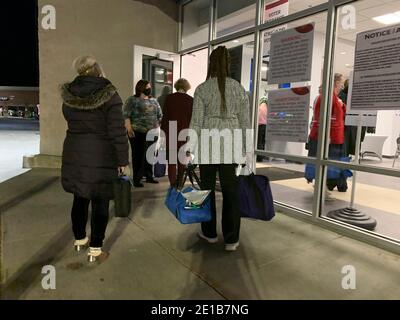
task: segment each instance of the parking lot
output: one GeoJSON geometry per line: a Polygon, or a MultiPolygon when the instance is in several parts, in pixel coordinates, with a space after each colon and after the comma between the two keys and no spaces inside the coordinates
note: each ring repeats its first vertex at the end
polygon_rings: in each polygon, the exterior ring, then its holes
{"type": "Polygon", "coordinates": [[[39,143],[40,139],[39,130],[39,121],[35,120],[18,118],[0,118],[0,182],[2,182],[29,170],[22,168],[23,160],[23,156],[37,154],[39,153],[39,143]]]}

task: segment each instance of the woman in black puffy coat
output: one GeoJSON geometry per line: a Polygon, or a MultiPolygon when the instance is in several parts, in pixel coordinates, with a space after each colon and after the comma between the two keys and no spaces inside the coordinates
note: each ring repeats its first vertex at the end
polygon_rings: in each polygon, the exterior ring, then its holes
{"type": "Polygon", "coordinates": [[[71,215],[72,219],[72,225],[75,238],[75,250],[80,251],[89,247],[88,258],[90,262],[102,262],[109,254],[102,251],[103,242],[108,221],[109,207],[109,201],[114,198],[112,183],[126,168],[129,163],[128,156],[128,144],[122,111],[122,102],[115,87],[104,77],[100,66],[92,56],[84,56],[75,60],[74,65],[78,75],[73,81],[62,86],[63,114],[68,124],[68,128],[64,144],[62,158],[62,183],[64,190],[73,194],[74,198],[71,215]],[[86,234],[86,226],[88,218],[88,209],[90,202],[92,207],[91,226],[91,235],[90,242],[86,234]]]}

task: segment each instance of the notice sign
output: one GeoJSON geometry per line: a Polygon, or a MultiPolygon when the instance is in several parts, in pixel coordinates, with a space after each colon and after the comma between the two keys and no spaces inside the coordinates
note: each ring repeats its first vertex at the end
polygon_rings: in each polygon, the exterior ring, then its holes
{"type": "Polygon", "coordinates": [[[269,92],[268,114],[267,121],[267,138],[275,141],[298,142],[307,142],[309,125],[310,87],[301,87],[297,88],[280,90],[274,90],[269,92]]]}
{"type": "MultiPolygon", "coordinates": [[[[289,0],[279,0],[265,5],[264,16],[264,22],[269,22],[280,18],[288,15],[289,11],[289,0]]],[[[268,56],[270,53],[271,36],[273,33],[282,31],[287,29],[287,25],[282,25],[265,31],[264,36],[264,42],[263,57],[268,56]]]]}
{"type": "Polygon", "coordinates": [[[361,125],[369,127],[376,127],[377,119],[377,115],[378,111],[374,110],[363,110],[359,109],[353,110],[351,107],[352,85],[353,81],[353,71],[351,71],[349,77],[349,83],[346,110],[345,125],[350,126],[358,126],[360,118],[360,114],[362,115],[361,120],[361,125]]]}
{"type": "Polygon", "coordinates": [[[268,72],[268,80],[269,84],[276,84],[311,81],[311,72],[314,32],[314,23],[295,28],[271,34],[271,41],[270,64],[268,72]]]}
{"type": "Polygon", "coordinates": [[[372,110],[396,110],[400,109],[400,25],[396,25],[357,34],[354,70],[353,84],[351,100],[351,105],[352,109],[372,110]]]}

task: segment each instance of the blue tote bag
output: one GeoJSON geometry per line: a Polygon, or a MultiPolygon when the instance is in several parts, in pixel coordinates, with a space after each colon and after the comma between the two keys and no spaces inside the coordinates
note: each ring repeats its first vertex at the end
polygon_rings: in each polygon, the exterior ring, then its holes
{"type": "Polygon", "coordinates": [[[194,171],[194,166],[188,165],[185,171],[185,175],[182,183],[178,184],[182,188],[170,187],[166,196],[165,205],[169,210],[176,218],[180,223],[184,224],[188,224],[205,222],[210,221],[212,217],[211,208],[211,199],[208,195],[205,200],[199,205],[193,205],[189,203],[183,195],[184,194],[198,189],[194,188],[193,179],[193,175],[199,185],[200,185],[200,181],[194,171]],[[192,186],[182,189],[183,186],[188,176],[189,176],[192,186]]]}

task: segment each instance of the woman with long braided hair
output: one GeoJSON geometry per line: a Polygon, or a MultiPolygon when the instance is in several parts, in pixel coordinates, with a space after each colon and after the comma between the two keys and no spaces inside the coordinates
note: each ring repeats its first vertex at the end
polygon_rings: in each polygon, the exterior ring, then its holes
{"type": "Polygon", "coordinates": [[[190,128],[196,132],[198,140],[197,157],[196,162],[200,164],[200,172],[202,189],[211,190],[212,216],[212,221],[202,223],[200,237],[210,243],[218,242],[217,232],[215,195],[216,175],[218,171],[223,197],[222,222],[222,229],[226,251],[235,251],[239,244],[240,216],[238,205],[236,166],[244,162],[243,157],[246,153],[245,147],[246,129],[250,129],[249,110],[249,102],[244,87],[235,80],[229,77],[229,53],[225,46],[220,46],[211,53],[207,80],[197,87],[194,96],[193,113],[190,128]],[[216,149],[213,142],[203,143],[202,133],[213,139],[219,134],[220,144],[216,149]],[[234,139],[236,131],[242,132],[241,141],[234,139]],[[226,138],[227,132],[231,139],[226,138]],[[220,139],[221,135],[225,139],[220,139]]]}

